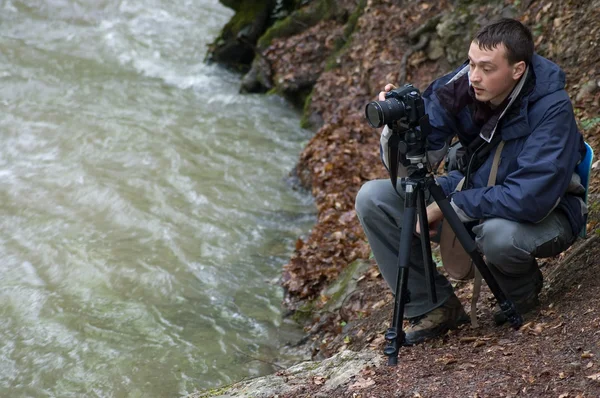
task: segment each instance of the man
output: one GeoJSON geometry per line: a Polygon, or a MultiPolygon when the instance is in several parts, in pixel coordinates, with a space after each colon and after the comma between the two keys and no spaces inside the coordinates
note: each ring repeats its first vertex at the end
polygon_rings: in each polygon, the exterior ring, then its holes
{"type": "MultiPolygon", "coordinates": [[[[485,145],[494,145],[479,168],[469,173],[465,168],[454,170],[436,180],[451,200],[452,206],[463,222],[481,221],[472,228],[478,246],[500,286],[514,303],[521,315],[539,306],[538,295],[544,282],[535,258],[554,256],[565,250],[573,243],[584,224],[585,204],[576,191],[581,188],[573,171],[585,152],[583,139],[576,126],[571,102],[565,90],[565,73],[556,65],[535,53],[531,32],[517,20],[503,19],[482,28],[476,35],[469,48],[468,62],[453,72],[434,81],[423,94],[432,129],[428,139],[428,154],[435,157],[446,153],[448,144],[456,135],[465,148],[477,140],[485,145]],[[504,142],[494,187],[487,187],[493,159],[499,138],[504,142]],[[468,174],[470,183],[458,192],[457,185],[468,174]]],[[[397,193],[389,180],[376,180],[365,183],[356,197],[356,210],[384,279],[394,290],[396,285],[398,251],[404,208],[404,194],[400,187],[397,193]]],[[[468,319],[448,280],[436,272],[435,281],[438,297],[437,304],[430,303],[427,294],[420,241],[415,235],[411,249],[408,284],[411,300],[406,306],[404,315],[411,323],[405,330],[407,344],[415,344],[443,334],[468,319]]],[[[443,216],[436,202],[426,207],[429,226],[434,234],[443,216]]],[[[498,311],[493,315],[498,325],[506,320],[503,313],[498,311]]],[[[389,134],[386,126],[382,135],[389,134]]],[[[386,85],[385,92],[394,87],[386,85]]],[[[378,98],[385,99],[383,91],[378,98]]]]}

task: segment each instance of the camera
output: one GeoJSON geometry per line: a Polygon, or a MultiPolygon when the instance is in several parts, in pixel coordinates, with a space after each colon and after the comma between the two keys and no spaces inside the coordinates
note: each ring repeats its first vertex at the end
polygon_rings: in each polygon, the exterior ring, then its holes
{"type": "MultiPolygon", "coordinates": [[[[422,169],[428,166],[426,154],[427,136],[431,128],[428,116],[425,112],[425,106],[420,91],[411,84],[407,84],[402,87],[386,92],[384,101],[373,101],[366,105],[365,111],[366,119],[371,126],[377,128],[387,125],[390,132],[388,151],[391,164],[396,163],[406,167],[413,165],[422,169]]],[[[390,172],[396,169],[390,166],[390,172]]]]}
{"type": "Polygon", "coordinates": [[[394,89],[386,93],[384,101],[374,101],[366,105],[365,112],[367,120],[372,127],[379,128],[387,124],[389,128],[393,128],[394,123],[399,122],[412,126],[417,125],[420,119],[425,114],[424,107],[424,103],[419,91],[412,84],[407,84],[400,88],[394,89]]]}

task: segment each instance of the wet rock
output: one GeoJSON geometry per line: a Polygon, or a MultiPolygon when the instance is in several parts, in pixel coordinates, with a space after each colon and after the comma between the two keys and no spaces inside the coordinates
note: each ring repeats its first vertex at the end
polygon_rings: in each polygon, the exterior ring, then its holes
{"type": "Polygon", "coordinates": [[[379,354],[369,350],[358,352],[346,350],[320,362],[309,361],[301,363],[283,371],[267,376],[241,382],[227,387],[205,392],[191,394],[186,398],[206,398],[210,397],[219,398],[233,397],[262,398],[272,397],[282,394],[300,395],[307,384],[317,384],[321,386],[319,393],[329,396],[327,392],[335,389],[339,386],[348,382],[367,366],[379,366],[379,354]]]}
{"type": "Polygon", "coordinates": [[[207,56],[207,61],[218,63],[232,69],[247,71],[255,55],[255,46],[260,36],[264,33],[271,23],[270,16],[277,4],[277,0],[247,1],[226,0],[221,3],[237,11],[223,29],[220,36],[209,46],[209,50],[207,56]]]}
{"type": "Polygon", "coordinates": [[[250,71],[242,78],[240,91],[243,93],[263,93],[273,88],[272,75],[271,67],[268,61],[261,56],[254,58],[250,71]]]}

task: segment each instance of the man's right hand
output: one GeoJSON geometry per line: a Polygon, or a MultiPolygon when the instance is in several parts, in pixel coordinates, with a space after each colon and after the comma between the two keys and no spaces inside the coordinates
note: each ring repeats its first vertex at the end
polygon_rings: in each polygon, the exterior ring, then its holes
{"type": "Polygon", "coordinates": [[[384,88],[384,91],[381,91],[378,96],[378,100],[381,101],[385,101],[385,94],[390,91],[396,88],[396,86],[392,84],[386,84],[384,88]]]}

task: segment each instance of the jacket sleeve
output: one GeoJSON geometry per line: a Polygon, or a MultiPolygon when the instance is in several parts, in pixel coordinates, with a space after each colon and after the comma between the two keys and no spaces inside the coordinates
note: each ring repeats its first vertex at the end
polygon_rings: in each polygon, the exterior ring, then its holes
{"type": "Polygon", "coordinates": [[[443,191],[446,196],[448,196],[455,191],[460,181],[465,176],[457,170],[452,170],[447,175],[436,177],[436,181],[443,191]]]}
{"type": "Polygon", "coordinates": [[[527,139],[517,159],[517,169],[508,175],[501,184],[491,187],[476,188],[454,193],[452,199],[454,204],[464,211],[467,216],[477,219],[497,217],[523,222],[540,222],[555,208],[566,191],[575,167],[580,158],[579,148],[582,138],[576,126],[570,101],[559,101],[549,107],[539,123],[527,139]]]}

